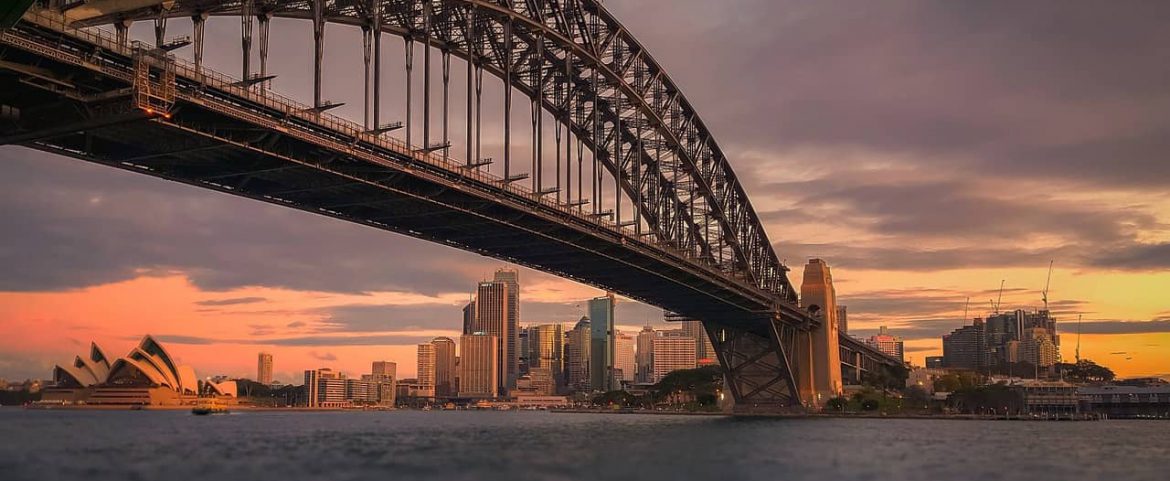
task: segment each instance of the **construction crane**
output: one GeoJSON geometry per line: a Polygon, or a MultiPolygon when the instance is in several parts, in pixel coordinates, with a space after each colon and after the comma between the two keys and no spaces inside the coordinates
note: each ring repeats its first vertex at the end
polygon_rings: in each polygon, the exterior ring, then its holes
{"type": "Polygon", "coordinates": [[[992,305],[995,316],[1000,313],[1000,309],[1002,298],[1003,289],[1004,289],[1005,280],[1001,280],[1001,286],[1000,286],[997,300],[992,301],[992,305]]]}
{"type": "Polygon", "coordinates": [[[1048,297],[1050,284],[1054,261],[1050,260],[1050,264],[1047,276],[1046,284],[1044,289],[1042,292],[1042,299],[1044,306],[1044,310],[1047,311],[1049,310],[1048,301],[1048,297]]]}
{"type": "Polygon", "coordinates": [[[1077,334],[1077,342],[1075,352],[1075,359],[1077,364],[1079,364],[1081,359],[1080,356],[1081,332],[1081,324],[1083,315],[1078,315],[1077,334]]]}

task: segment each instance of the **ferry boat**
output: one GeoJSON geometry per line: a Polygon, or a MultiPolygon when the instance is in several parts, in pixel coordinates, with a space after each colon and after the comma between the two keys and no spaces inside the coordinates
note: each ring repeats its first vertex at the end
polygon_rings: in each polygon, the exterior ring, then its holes
{"type": "Polygon", "coordinates": [[[199,398],[192,410],[192,414],[197,415],[224,414],[229,412],[226,404],[221,400],[214,398],[199,398]]]}

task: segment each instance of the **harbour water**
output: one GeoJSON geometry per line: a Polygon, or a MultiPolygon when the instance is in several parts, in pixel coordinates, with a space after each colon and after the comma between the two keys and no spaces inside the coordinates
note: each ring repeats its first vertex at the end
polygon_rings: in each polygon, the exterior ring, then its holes
{"type": "Polygon", "coordinates": [[[189,411],[40,411],[0,408],[0,480],[81,480],[331,480],[665,480],[1030,480],[1166,480],[1170,455],[1170,423],[1159,421],[1047,422],[886,419],[746,419],[725,417],[446,411],[345,412],[242,412],[217,416],[192,416],[189,411]]]}

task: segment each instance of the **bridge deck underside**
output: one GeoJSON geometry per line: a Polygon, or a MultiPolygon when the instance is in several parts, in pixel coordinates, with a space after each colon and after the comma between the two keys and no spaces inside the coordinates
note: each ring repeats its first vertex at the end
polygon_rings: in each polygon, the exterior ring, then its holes
{"type": "MultiPolygon", "coordinates": [[[[171,118],[148,117],[130,106],[130,98],[115,95],[131,86],[66,64],[50,62],[10,47],[3,51],[4,61],[33,68],[0,69],[0,104],[20,109],[19,120],[0,126],[0,136],[33,148],[324,215],[416,237],[543,270],[697,318],[713,318],[754,329],[763,329],[761,320],[772,316],[773,307],[747,298],[723,282],[651,250],[635,248],[635,240],[595,225],[509,202],[505,194],[493,195],[491,187],[456,176],[444,177],[400,157],[392,167],[372,164],[282,133],[280,129],[232,118],[197,101],[179,101],[171,118]],[[69,99],[58,92],[63,88],[43,78],[61,79],[73,93],[86,93],[90,97],[69,99]]],[[[268,115],[278,127],[282,119],[268,115]]]]}

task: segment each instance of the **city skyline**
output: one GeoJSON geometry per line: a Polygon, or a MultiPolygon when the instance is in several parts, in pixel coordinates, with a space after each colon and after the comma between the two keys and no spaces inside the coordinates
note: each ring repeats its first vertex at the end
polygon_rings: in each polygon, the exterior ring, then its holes
{"type": "MultiPolygon", "coordinates": [[[[793,267],[816,255],[834,264],[840,302],[850,306],[850,331],[864,338],[885,324],[905,339],[906,357],[921,365],[926,356],[941,354],[940,336],[971,321],[960,318],[970,297],[970,318],[985,316],[1003,278],[1005,307],[1038,309],[1048,261],[1056,260],[1051,305],[1065,335],[1075,333],[1076,314],[1084,312],[1082,355],[1110,365],[1124,375],[1167,375],[1163,354],[1170,344],[1170,312],[1162,299],[1167,284],[1165,170],[1154,139],[1140,137],[1132,150],[1120,150],[1117,168],[1102,169],[1102,149],[1128,146],[1130,132],[1155,132],[1161,117],[1146,110],[1149,73],[1114,79],[1110,66],[1146,71],[1128,60],[1158,54],[1114,55],[1122,48],[1154,49],[1165,42],[1137,42],[1119,29],[1122,40],[1089,45],[1080,56],[1049,58],[1053,44],[1024,42],[1021,33],[1049,18],[1031,14],[1012,19],[1014,27],[991,32],[1006,44],[1035,46],[1014,56],[1049,66],[1028,80],[1082,94],[1074,106],[1045,93],[1015,102],[1024,92],[996,81],[1009,67],[988,61],[1002,46],[938,37],[931,24],[968,25],[940,7],[902,18],[896,10],[822,16],[834,6],[783,7],[794,13],[742,17],[697,3],[665,12],[678,18],[645,18],[631,1],[606,3],[672,71],[713,126],[770,125],[776,129],[720,127],[719,136],[762,216],[778,252],[793,267]],[[752,102],[721,105],[721,86],[707,81],[704,71],[740,67],[742,40],[727,31],[760,30],[770,44],[802,44],[797,40],[823,24],[798,22],[802,15],[836,19],[861,32],[909,31],[912,38],[940,40],[929,47],[892,40],[876,53],[890,65],[907,61],[906,68],[870,70],[871,45],[834,35],[815,47],[841,53],[815,63],[815,75],[791,77],[786,72],[809,72],[800,51],[776,51],[776,61],[746,77],[727,79],[752,102]],[[907,86],[920,86],[921,99],[967,115],[942,118],[882,99],[897,98],[907,86]],[[800,29],[726,28],[758,18],[785,18],[800,29]],[[720,41],[696,40],[665,26],[673,23],[720,34],[720,41]],[[986,55],[955,65],[946,52],[966,47],[986,55]],[[817,129],[760,117],[784,109],[817,129]],[[969,95],[959,77],[982,79],[980,92],[969,95]],[[927,83],[913,73],[946,71],[927,83]],[[687,58],[698,53],[714,62],[691,65],[687,58]],[[1051,125],[1040,112],[1067,112],[1051,125]],[[1118,83],[1134,93],[1116,98],[1118,83]],[[870,78],[862,89],[853,78],[870,78]],[[761,86],[784,85],[781,93],[761,86]],[[1094,90],[1094,78],[1109,90],[1094,90]]],[[[137,333],[150,332],[185,348],[195,363],[246,376],[256,350],[274,351],[279,361],[275,376],[296,379],[295,365],[330,364],[331,358],[358,366],[377,358],[409,359],[414,345],[438,335],[457,336],[452,314],[466,301],[465,285],[502,266],[499,262],[417,241],[13,147],[5,147],[4,201],[22,207],[0,218],[5,232],[15,232],[4,258],[12,267],[0,286],[0,374],[10,377],[33,376],[75,350],[68,337],[128,348],[137,333]],[[314,259],[313,263],[254,260],[260,247],[270,259],[314,259]],[[333,245],[343,254],[319,252],[319,245],[333,245]],[[66,234],[45,227],[70,225],[66,234]]],[[[572,306],[602,291],[522,268],[525,323],[573,319],[572,306]]],[[[234,51],[238,22],[213,20],[210,50],[234,51]]],[[[621,301],[618,329],[637,331],[655,309],[621,301]]],[[[278,90],[303,93],[309,84],[305,76],[282,75],[273,82],[278,90]]],[[[1065,26],[1081,26],[1092,16],[1074,8],[1059,13],[1065,26]]],[[[287,38],[276,38],[271,69],[289,69],[282,59],[287,38]]],[[[356,51],[333,55],[344,65],[361,65],[356,51]]],[[[1122,11],[1138,26],[1158,15],[1122,11]]],[[[140,21],[131,34],[146,39],[150,25],[140,21]]],[[[338,85],[327,85],[338,101],[350,100],[338,85]]],[[[1072,343],[1063,342],[1061,356],[1072,359],[1072,343]]],[[[329,34],[343,39],[356,33],[338,29],[329,34]]],[[[751,7],[769,13],[781,8],[764,4],[751,7]]],[[[356,102],[338,111],[352,117],[356,102]]],[[[208,59],[228,66],[234,58],[208,59]]]]}

